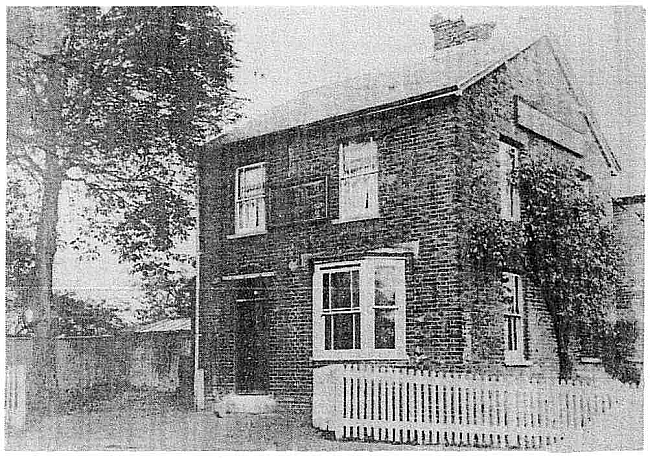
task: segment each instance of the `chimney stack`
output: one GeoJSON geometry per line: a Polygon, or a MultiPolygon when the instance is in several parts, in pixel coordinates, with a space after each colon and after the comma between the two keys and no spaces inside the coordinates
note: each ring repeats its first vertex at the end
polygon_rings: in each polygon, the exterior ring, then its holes
{"type": "Polygon", "coordinates": [[[467,26],[463,18],[455,20],[445,19],[441,14],[436,14],[430,21],[430,27],[434,35],[434,50],[439,50],[463,44],[469,42],[489,39],[493,31],[496,26],[496,22],[483,23],[467,26]]]}

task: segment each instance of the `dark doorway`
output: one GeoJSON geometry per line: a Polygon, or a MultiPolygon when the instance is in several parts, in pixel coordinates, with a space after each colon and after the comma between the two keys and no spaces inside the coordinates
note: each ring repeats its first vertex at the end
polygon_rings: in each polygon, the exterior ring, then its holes
{"type": "Polygon", "coordinates": [[[236,291],[237,325],[237,392],[244,394],[264,394],[268,392],[268,366],[267,353],[268,329],[267,316],[268,294],[265,282],[260,278],[237,280],[236,291]]]}

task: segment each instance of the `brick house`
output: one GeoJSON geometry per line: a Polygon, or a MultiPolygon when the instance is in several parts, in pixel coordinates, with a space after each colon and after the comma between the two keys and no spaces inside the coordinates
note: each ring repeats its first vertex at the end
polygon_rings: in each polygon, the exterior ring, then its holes
{"type": "Polygon", "coordinates": [[[578,92],[568,67],[548,37],[515,44],[490,38],[494,24],[470,25],[437,17],[430,23],[435,37],[435,53],[418,67],[355,79],[301,93],[298,97],[207,146],[200,168],[200,365],[206,370],[206,393],[267,393],[284,403],[309,407],[313,368],[336,361],[375,361],[403,365],[425,360],[438,369],[557,377],[558,362],[550,315],[523,271],[504,272],[503,283],[498,285],[512,301],[508,308],[492,303],[489,294],[472,289],[460,256],[465,216],[473,203],[464,177],[469,167],[484,167],[491,180],[494,211],[512,221],[520,217],[518,190],[505,178],[521,154],[554,154],[576,163],[595,193],[609,199],[610,177],[619,167],[587,105],[578,92]]]}

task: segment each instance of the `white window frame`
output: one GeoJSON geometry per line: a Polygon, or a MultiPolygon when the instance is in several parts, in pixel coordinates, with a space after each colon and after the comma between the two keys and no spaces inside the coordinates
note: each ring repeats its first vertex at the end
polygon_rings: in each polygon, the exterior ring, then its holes
{"type": "Polygon", "coordinates": [[[524,293],[524,289],[521,275],[510,272],[503,272],[503,281],[504,295],[507,299],[512,298],[512,303],[508,299],[504,313],[504,333],[505,363],[509,365],[515,365],[525,362],[525,353],[524,348],[525,342],[524,335],[525,331],[524,320],[525,312],[524,293]]]}
{"type": "Polygon", "coordinates": [[[502,219],[509,221],[520,221],[521,217],[521,207],[519,189],[517,185],[512,183],[512,172],[519,168],[520,150],[504,141],[499,141],[498,163],[499,169],[499,181],[500,215],[502,219]]]}
{"type": "Polygon", "coordinates": [[[351,221],[363,219],[375,218],[379,216],[379,201],[378,178],[379,174],[378,159],[378,146],[371,136],[369,141],[357,143],[355,142],[339,143],[339,221],[351,221]],[[346,170],[346,151],[355,150],[367,150],[369,160],[357,168],[346,170]],[[365,191],[361,194],[353,193],[355,189],[365,191]]]}
{"type": "Polygon", "coordinates": [[[313,287],[313,360],[406,360],[406,328],[405,258],[368,257],[357,261],[316,264],[314,268],[313,287]],[[329,313],[323,310],[323,277],[325,273],[346,272],[358,269],[359,275],[359,309],[361,324],[360,349],[325,349],[325,316],[329,313]],[[398,283],[395,287],[395,307],[376,307],[375,300],[375,269],[382,266],[389,266],[397,269],[398,283]],[[379,349],[375,348],[375,309],[395,308],[395,348],[388,348],[379,349]]]}
{"type": "Polygon", "coordinates": [[[266,162],[260,162],[237,168],[235,174],[235,207],[234,211],[235,217],[235,235],[241,235],[261,233],[266,232],[266,162]],[[240,178],[242,174],[260,167],[262,171],[262,185],[260,193],[244,197],[240,196],[240,178]],[[257,219],[254,225],[250,224],[250,221],[243,221],[243,217],[241,213],[241,205],[255,200],[255,206],[257,219]]]}

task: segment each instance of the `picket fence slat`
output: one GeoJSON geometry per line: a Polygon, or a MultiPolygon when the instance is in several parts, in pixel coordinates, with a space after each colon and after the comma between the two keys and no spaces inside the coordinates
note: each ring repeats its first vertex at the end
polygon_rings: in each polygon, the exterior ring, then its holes
{"type": "Polygon", "coordinates": [[[337,438],[348,438],[405,443],[420,443],[535,448],[545,447],[563,440],[574,440],[596,422],[606,421],[608,412],[623,402],[642,402],[638,388],[626,387],[621,384],[615,386],[532,380],[510,377],[485,377],[467,374],[433,373],[429,371],[367,365],[350,364],[346,365],[333,365],[315,369],[314,382],[314,399],[322,406],[332,396],[329,402],[337,408],[314,411],[314,426],[335,432],[337,438]]]}

